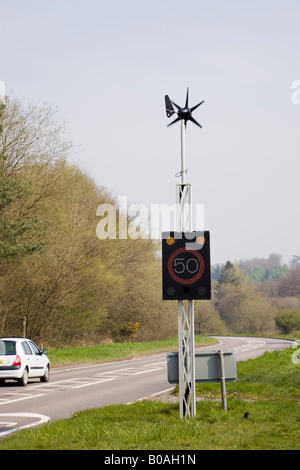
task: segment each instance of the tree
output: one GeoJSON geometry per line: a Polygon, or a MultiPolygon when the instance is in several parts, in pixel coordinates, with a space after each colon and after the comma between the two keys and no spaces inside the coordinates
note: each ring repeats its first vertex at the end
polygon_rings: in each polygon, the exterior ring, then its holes
{"type": "Polygon", "coordinates": [[[292,331],[295,330],[300,330],[300,311],[298,310],[282,310],[276,314],[275,319],[276,326],[280,329],[283,334],[288,334],[292,331]]]}
{"type": "Polygon", "coordinates": [[[2,128],[0,146],[0,153],[6,157],[1,163],[1,169],[5,175],[9,175],[20,172],[22,168],[27,165],[37,164],[43,167],[49,166],[55,162],[64,159],[68,156],[71,145],[65,138],[65,124],[59,122],[57,118],[58,110],[54,105],[42,104],[42,105],[29,102],[11,97],[8,97],[1,116],[2,124],[2,128]]]}
{"type": "Polygon", "coordinates": [[[300,297],[300,266],[297,266],[290,270],[290,271],[287,276],[279,280],[278,293],[281,296],[293,296],[300,297]]]}
{"type": "Polygon", "coordinates": [[[232,285],[228,284],[223,287],[222,296],[219,300],[217,306],[218,311],[221,318],[227,326],[233,333],[254,334],[260,334],[274,331],[274,308],[270,302],[262,297],[260,293],[252,286],[244,286],[240,288],[237,288],[232,285]]]}
{"type": "Polygon", "coordinates": [[[226,334],[226,328],[217,311],[214,306],[213,301],[195,301],[195,333],[200,334],[226,334]]]}
{"type": "Polygon", "coordinates": [[[237,267],[233,265],[230,261],[227,261],[223,267],[221,269],[219,279],[215,290],[215,294],[218,296],[221,295],[223,285],[231,285],[235,287],[240,287],[242,284],[241,274],[239,272],[237,267]]]}
{"type": "MultiPolygon", "coordinates": [[[[23,216],[21,211],[18,209],[18,205],[26,193],[30,191],[30,187],[23,182],[20,178],[14,175],[7,177],[0,171],[0,261],[6,259],[18,257],[33,253],[38,250],[43,246],[42,234],[43,230],[37,218],[32,214],[27,214],[27,218],[23,216]]],[[[3,157],[0,154],[0,159],[3,157]]]]}
{"type": "Polygon", "coordinates": [[[5,105],[0,106],[0,119],[1,123],[0,130],[0,260],[14,258],[33,253],[43,247],[43,229],[33,210],[34,205],[43,197],[43,191],[38,192],[35,181],[25,178],[26,169],[33,164],[43,167],[50,165],[56,160],[66,156],[67,145],[61,137],[60,129],[54,123],[55,110],[48,106],[38,106],[30,104],[26,106],[19,101],[8,97],[5,105]]]}

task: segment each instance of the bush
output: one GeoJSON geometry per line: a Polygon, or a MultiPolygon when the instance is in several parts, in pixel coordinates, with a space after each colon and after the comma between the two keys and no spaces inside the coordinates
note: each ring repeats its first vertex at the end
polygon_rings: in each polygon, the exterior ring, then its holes
{"type": "Polygon", "coordinates": [[[291,332],[293,330],[299,330],[300,328],[300,311],[294,310],[282,310],[276,315],[275,320],[276,326],[280,329],[282,333],[287,334],[291,332]]]}

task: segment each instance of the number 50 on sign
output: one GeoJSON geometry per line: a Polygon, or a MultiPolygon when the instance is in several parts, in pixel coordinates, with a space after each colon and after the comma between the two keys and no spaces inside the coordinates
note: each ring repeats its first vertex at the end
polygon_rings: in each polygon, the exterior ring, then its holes
{"type": "Polygon", "coordinates": [[[208,231],[196,231],[194,232],[163,232],[162,237],[163,286],[163,300],[205,299],[211,299],[211,281],[210,258],[210,235],[208,231]]]}

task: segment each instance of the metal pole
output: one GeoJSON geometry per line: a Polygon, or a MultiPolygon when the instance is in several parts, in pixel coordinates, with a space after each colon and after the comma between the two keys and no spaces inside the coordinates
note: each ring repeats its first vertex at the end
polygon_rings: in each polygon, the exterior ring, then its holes
{"type": "Polygon", "coordinates": [[[195,353],[194,332],[194,300],[188,300],[190,315],[190,355],[191,365],[190,363],[191,371],[190,370],[191,377],[191,409],[192,417],[195,417],[196,413],[196,402],[195,379],[195,353]]]}
{"type": "Polygon", "coordinates": [[[179,394],[180,414],[180,418],[185,417],[186,409],[184,404],[185,382],[185,366],[184,361],[185,363],[184,354],[184,342],[183,319],[183,313],[184,309],[183,300],[178,300],[178,346],[179,352],[178,356],[179,378],[179,394]]]}
{"type": "Polygon", "coordinates": [[[186,184],[186,164],[185,145],[185,133],[186,127],[185,122],[182,118],[181,123],[181,182],[182,184],[186,184]]]}
{"type": "MultiPolygon", "coordinates": [[[[195,358],[194,335],[194,300],[188,300],[188,305],[186,310],[183,300],[178,300],[178,316],[179,358],[179,383],[180,405],[180,417],[195,417],[196,411],[195,388],[195,358]]],[[[177,230],[181,232],[191,231],[192,227],[191,216],[191,190],[190,185],[186,184],[186,166],[185,143],[185,122],[182,118],[181,123],[181,186],[177,194],[177,204],[181,204],[177,224],[177,230]]]]}
{"type": "Polygon", "coordinates": [[[221,386],[222,400],[222,405],[224,410],[226,411],[227,410],[227,406],[226,387],[226,381],[224,361],[223,351],[219,350],[218,353],[219,357],[220,373],[221,386]]]}

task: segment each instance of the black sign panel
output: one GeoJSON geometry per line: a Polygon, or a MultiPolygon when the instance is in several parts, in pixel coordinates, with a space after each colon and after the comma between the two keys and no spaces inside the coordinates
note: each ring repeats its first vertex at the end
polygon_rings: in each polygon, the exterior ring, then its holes
{"type": "Polygon", "coordinates": [[[210,257],[210,235],[208,231],[196,231],[194,232],[163,232],[162,237],[163,284],[163,300],[202,299],[211,299],[211,280],[210,257]]]}

